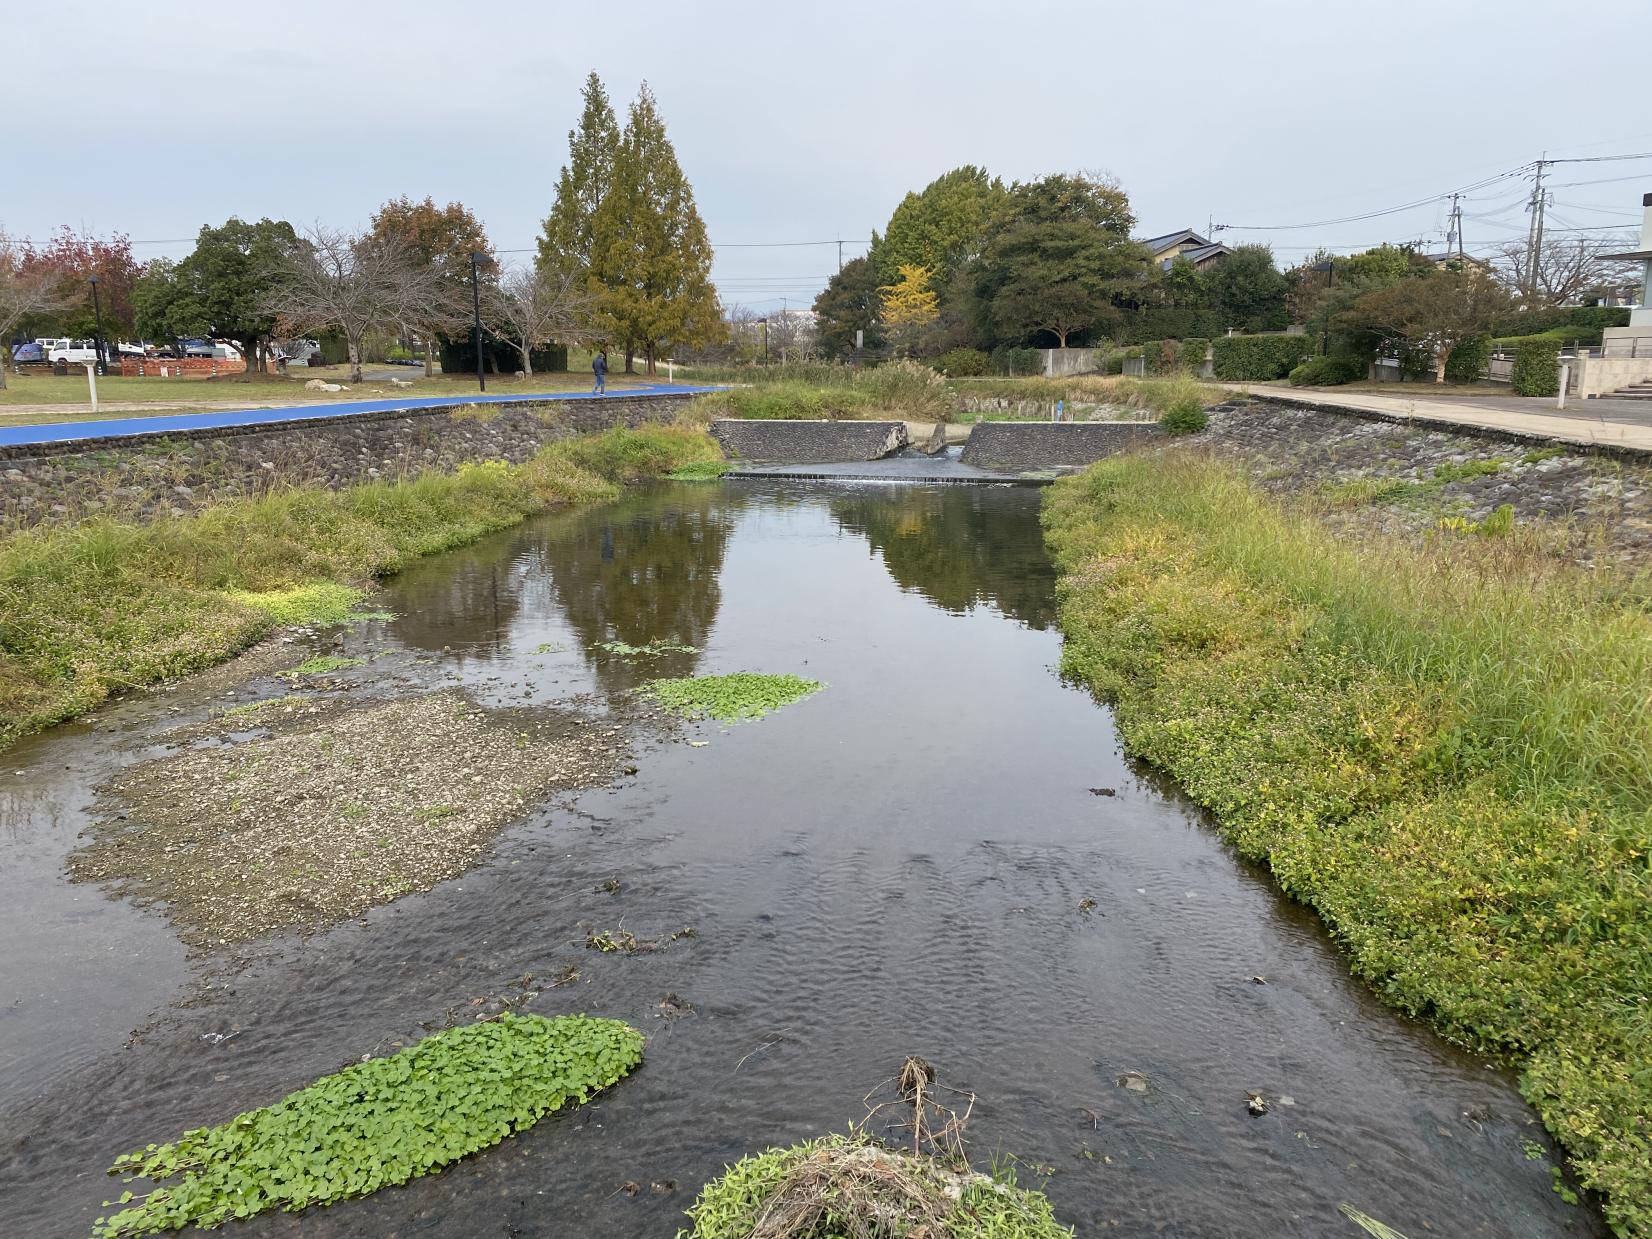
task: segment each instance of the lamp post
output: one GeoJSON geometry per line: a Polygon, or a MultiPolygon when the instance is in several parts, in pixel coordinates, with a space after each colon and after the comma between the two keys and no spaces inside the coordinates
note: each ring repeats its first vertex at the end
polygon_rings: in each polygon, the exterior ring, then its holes
{"type": "Polygon", "coordinates": [[[766,367],[769,361],[768,340],[768,331],[769,321],[766,317],[761,320],[762,332],[763,354],[763,363],[766,367]]]}
{"type": "Polygon", "coordinates": [[[105,373],[100,301],[98,288],[99,280],[96,275],[89,277],[94,301],[96,366],[99,374],[105,373]]]}
{"type": "Polygon", "coordinates": [[[480,310],[480,263],[483,256],[480,252],[472,252],[471,257],[473,284],[474,336],[478,383],[481,391],[485,392],[485,369],[483,357],[483,334],[480,310]]]}

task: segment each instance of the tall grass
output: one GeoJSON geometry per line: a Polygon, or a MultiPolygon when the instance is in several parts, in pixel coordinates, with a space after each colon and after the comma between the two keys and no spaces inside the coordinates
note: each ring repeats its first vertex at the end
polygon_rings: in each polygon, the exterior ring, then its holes
{"type": "Polygon", "coordinates": [[[1049,538],[1065,575],[1061,599],[1066,668],[1112,701],[1128,747],[1173,774],[1248,856],[1268,861],[1285,890],[1317,909],[1349,953],[1353,968],[1393,1004],[1430,1020],[1452,1040],[1520,1061],[1523,1088],[1625,1233],[1652,1233],[1652,1203],[1652,877],[1652,622],[1632,589],[1553,561],[1530,539],[1439,536],[1425,547],[1375,536],[1364,542],[1329,533],[1310,510],[1278,508],[1231,470],[1187,453],[1115,458],[1052,488],[1045,517],[1049,538]]]}
{"type": "Polygon", "coordinates": [[[279,623],[336,621],[344,589],[395,571],[412,559],[467,543],[552,506],[612,498],[620,485],[721,455],[705,434],[688,428],[648,427],[562,440],[517,467],[496,461],[468,465],[455,474],[429,473],[408,481],[372,483],[339,491],[297,488],[207,508],[199,513],[138,524],[108,518],[17,533],[0,541],[0,743],[85,711],[116,690],[178,675],[224,660],[279,623]]]}
{"type": "Polygon", "coordinates": [[[934,370],[917,362],[901,360],[865,370],[823,363],[800,363],[752,369],[746,380],[753,385],[703,396],[692,405],[689,417],[703,421],[718,417],[781,419],[896,419],[934,422],[951,420],[954,405],[945,379],[934,370]]]}

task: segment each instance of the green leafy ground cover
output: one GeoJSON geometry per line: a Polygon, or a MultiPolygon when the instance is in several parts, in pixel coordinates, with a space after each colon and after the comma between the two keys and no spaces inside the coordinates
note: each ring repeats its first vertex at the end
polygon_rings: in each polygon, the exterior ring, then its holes
{"type": "Polygon", "coordinates": [[[955,1170],[936,1158],[897,1151],[857,1137],[831,1136],[786,1148],[776,1148],[743,1159],[705,1187],[688,1212],[693,1228],[679,1231],[676,1239],[744,1239],[758,1233],[778,1239],[833,1239],[850,1236],[879,1239],[921,1234],[932,1239],[1069,1239],[1073,1232],[1056,1221],[1049,1202],[1041,1193],[965,1170],[955,1170]]]}
{"type": "Polygon", "coordinates": [[[118,1212],[98,1220],[95,1239],[125,1239],[192,1226],[209,1227],[275,1209],[295,1211],[366,1194],[435,1171],[530,1127],[546,1114],[580,1103],[629,1074],[642,1060],[644,1040],[640,1032],[618,1021],[575,1015],[552,1018],[507,1013],[495,1020],[437,1033],[394,1055],[350,1066],[266,1107],[251,1111],[216,1127],[195,1129],[166,1144],[148,1146],[118,1158],[110,1171],[157,1184],[146,1196],[123,1191],[118,1212]]]}
{"type": "Polygon", "coordinates": [[[722,455],[708,435],[689,428],[647,427],[560,440],[521,465],[487,462],[395,483],[376,483],[335,491],[304,487],[222,504],[188,515],[137,523],[105,518],[20,532],[0,540],[0,743],[91,709],[114,691],[176,676],[223,661],[279,625],[341,622],[356,619],[361,585],[418,557],[457,547],[556,505],[612,499],[623,485],[722,455]]]}
{"type": "Polygon", "coordinates": [[[644,687],[645,694],[658,701],[665,709],[691,720],[710,718],[722,722],[734,722],[756,718],[809,696],[824,687],[823,683],[792,675],[775,675],[752,673],[733,673],[700,677],[654,680],[644,687]]]}
{"type": "Polygon", "coordinates": [[[1044,514],[1048,539],[1064,575],[1060,596],[1065,670],[1111,701],[1127,748],[1173,775],[1246,856],[1267,862],[1284,890],[1315,909],[1348,953],[1352,969],[1395,1007],[1428,1020],[1451,1040],[1519,1064],[1522,1088],[1622,1234],[1652,1235],[1652,657],[1652,624],[1635,583],[1558,564],[1518,527],[1495,538],[1435,538],[1424,544],[1330,532],[1310,510],[1280,508],[1222,465],[1172,452],[1112,459],[1052,487],[1044,514]]]}
{"type": "Polygon", "coordinates": [[[698,648],[691,645],[679,644],[661,640],[638,646],[616,640],[599,643],[597,647],[603,651],[627,658],[652,657],[672,653],[699,653],[698,648]]]}

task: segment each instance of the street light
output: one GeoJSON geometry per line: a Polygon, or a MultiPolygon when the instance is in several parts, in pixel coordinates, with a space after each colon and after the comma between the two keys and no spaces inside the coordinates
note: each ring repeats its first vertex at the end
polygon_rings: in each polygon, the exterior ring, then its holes
{"type": "Polygon", "coordinates": [[[100,300],[98,288],[99,280],[96,275],[89,277],[94,299],[96,365],[97,371],[100,375],[105,373],[103,342],[101,324],[101,315],[100,300]]]}
{"type": "Polygon", "coordinates": [[[479,389],[485,393],[485,369],[483,359],[483,335],[480,308],[480,263],[484,256],[478,252],[472,252],[470,256],[472,269],[475,354],[479,389]]]}

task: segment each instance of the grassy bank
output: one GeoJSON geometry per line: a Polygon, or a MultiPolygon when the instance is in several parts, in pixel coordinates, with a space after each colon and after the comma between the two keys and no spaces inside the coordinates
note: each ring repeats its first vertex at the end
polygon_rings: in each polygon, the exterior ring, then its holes
{"type": "Polygon", "coordinates": [[[977,420],[984,417],[1046,417],[1058,399],[1085,416],[1085,410],[1107,409],[1150,418],[1161,415],[1178,402],[1190,399],[1207,406],[1225,398],[1227,389],[1180,374],[1145,379],[1119,376],[1083,375],[1060,379],[1014,378],[947,380],[925,365],[905,361],[864,369],[824,363],[792,363],[767,367],[693,371],[692,381],[737,383],[745,385],[702,397],[693,406],[694,416],[705,421],[718,417],[773,419],[896,419],[927,422],[977,420]]]}
{"type": "Polygon", "coordinates": [[[1347,951],[1353,970],[1395,1006],[1429,1020],[1452,1041],[1516,1061],[1525,1093],[1572,1155],[1581,1181],[1607,1195],[1607,1214],[1622,1234],[1652,1233],[1652,707],[1652,621],[1624,586],[1556,564],[1513,533],[1498,538],[1442,534],[1427,545],[1329,535],[1311,512],[1275,508],[1236,474],[1189,453],[1111,459],[1051,489],[1044,520],[1063,578],[1064,667],[1113,702],[1127,747],[1174,776],[1247,856],[1267,861],[1285,891],[1315,908],[1347,951]]]}
{"type": "Polygon", "coordinates": [[[696,461],[721,459],[715,444],[699,430],[651,426],[570,439],[550,445],[525,464],[479,463],[459,471],[340,490],[295,489],[217,506],[192,515],[135,524],[107,518],[19,533],[0,540],[0,744],[90,709],[114,691],[179,675],[223,661],[280,624],[339,621],[349,611],[355,586],[396,571],[411,559],[459,546],[557,505],[612,499],[620,485],[665,474],[696,461]]]}

